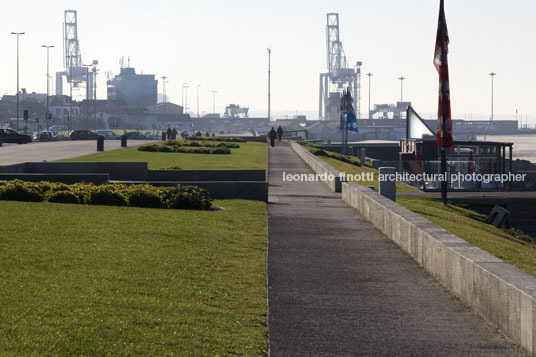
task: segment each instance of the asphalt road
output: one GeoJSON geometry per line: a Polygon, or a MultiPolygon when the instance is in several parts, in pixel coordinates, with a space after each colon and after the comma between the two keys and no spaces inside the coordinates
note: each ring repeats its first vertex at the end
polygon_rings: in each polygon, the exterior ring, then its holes
{"type": "MultiPolygon", "coordinates": [[[[54,161],[77,157],[97,153],[96,149],[97,145],[94,139],[89,141],[69,141],[47,142],[35,142],[27,144],[4,144],[0,149],[0,165],[8,165],[25,162],[31,162],[54,161]]],[[[104,151],[121,149],[120,140],[104,140],[104,151]]],[[[127,146],[135,146],[155,141],[149,140],[128,140],[127,146]]]]}
{"type": "Polygon", "coordinates": [[[300,158],[285,144],[269,149],[268,262],[268,307],[269,344],[271,356],[525,356],[525,352],[512,343],[433,279],[397,246],[340,199],[340,194],[331,193],[325,184],[318,182],[283,182],[282,173],[313,173],[300,158]]]}

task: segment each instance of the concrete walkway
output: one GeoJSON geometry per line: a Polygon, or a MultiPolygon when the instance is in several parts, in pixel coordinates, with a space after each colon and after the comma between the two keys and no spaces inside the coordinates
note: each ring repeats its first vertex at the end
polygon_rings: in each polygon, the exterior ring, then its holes
{"type": "MultiPolygon", "coordinates": [[[[21,145],[15,144],[4,144],[0,149],[0,165],[8,165],[26,162],[31,162],[54,161],[83,156],[91,154],[97,153],[97,145],[95,140],[82,141],[69,141],[47,142],[35,142],[21,145]]],[[[104,151],[120,149],[121,145],[120,140],[105,140],[104,145],[104,151]]],[[[148,143],[155,142],[150,140],[129,140],[127,143],[128,147],[136,146],[148,143]]]]}
{"type": "Polygon", "coordinates": [[[286,144],[279,143],[275,148],[269,148],[268,265],[269,344],[271,356],[509,356],[525,355],[522,350],[508,341],[481,318],[450,294],[428,275],[394,244],[341,200],[339,194],[329,192],[326,185],[320,182],[283,182],[282,173],[313,173],[286,144]]]}

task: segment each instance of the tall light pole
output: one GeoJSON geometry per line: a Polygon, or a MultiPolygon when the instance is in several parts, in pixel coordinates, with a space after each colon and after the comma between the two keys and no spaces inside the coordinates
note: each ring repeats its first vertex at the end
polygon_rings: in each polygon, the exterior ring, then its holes
{"type": "Polygon", "coordinates": [[[188,97],[187,99],[188,90],[189,86],[185,85],[187,86],[184,86],[185,92],[185,103],[186,115],[188,111],[188,101],[187,103],[188,97]]]}
{"type": "Polygon", "coordinates": [[[96,131],[98,126],[97,123],[97,75],[98,71],[96,67],[97,63],[97,61],[93,61],[94,66],[93,67],[93,85],[94,93],[93,97],[94,101],[94,116],[96,128],[96,131]]]}
{"type": "Polygon", "coordinates": [[[197,93],[196,97],[197,103],[197,116],[199,119],[199,88],[201,85],[202,84],[198,84],[197,87],[197,93]]]}
{"type": "Polygon", "coordinates": [[[400,102],[403,102],[403,80],[407,79],[406,78],[402,76],[398,78],[401,82],[401,98],[400,102]]]}
{"type": "Polygon", "coordinates": [[[215,99],[217,91],[213,90],[211,91],[213,95],[213,114],[216,114],[215,109],[215,99]]]}
{"type": "Polygon", "coordinates": [[[369,88],[368,99],[368,119],[371,119],[371,78],[374,74],[369,72],[369,73],[365,74],[369,77],[368,90],[369,88]]]}
{"type": "Polygon", "coordinates": [[[166,108],[166,100],[167,102],[166,95],[166,79],[169,77],[163,76],[161,78],[163,82],[163,92],[164,110],[164,114],[166,114],[167,113],[166,108]]]}
{"type": "Polygon", "coordinates": [[[270,120],[271,112],[271,48],[268,47],[267,49],[268,55],[268,121],[270,120]]]}
{"type": "Polygon", "coordinates": [[[47,132],[49,129],[49,124],[48,119],[49,121],[49,85],[50,81],[49,68],[49,49],[55,47],[52,45],[42,45],[43,48],[46,48],[47,52],[47,75],[46,73],[47,81],[47,89],[46,108],[46,113],[45,117],[47,132]]]}
{"type": "Polygon", "coordinates": [[[81,66],[86,67],[86,119],[87,127],[88,131],[90,129],[89,120],[88,104],[89,100],[89,95],[90,97],[89,90],[89,68],[93,65],[83,65],[81,66]]]}
{"type": "Polygon", "coordinates": [[[494,76],[498,75],[496,74],[498,73],[492,72],[488,74],[491,76],[491,121],[493,121],[494,117],[494,76]]]}
{"type": "Polygon", "coordinates": [[[23,32],[11,32],[12,35],[16,35],[17,39],[17,91],[16,96],[17,116],[17,131],[19,131],[19,36],[26,34],[23,32]]]}
{"type": "Polygon", "coordinates": [[[74,56],[69,56],[69,73],[70,93],[69,109],[68,122],[68,135],[70,135],[71,128],[70,123],[71,123],[72,107],[72,99],[73,101],[72,90],[73,87],[72,82],[72,57],[74,56]]]}
{"type": "Polygon", "coordinates": [[[185,108],[184,97],[184,90],[187,83],[185,82],[183,82],[181,86],[181,105],[183,108],[183,113],[185,108]]]}

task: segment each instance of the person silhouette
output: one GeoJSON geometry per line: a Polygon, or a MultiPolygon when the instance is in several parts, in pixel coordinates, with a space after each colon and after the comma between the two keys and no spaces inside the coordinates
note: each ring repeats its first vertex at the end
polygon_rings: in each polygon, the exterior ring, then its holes
{"type": "Polygon", "coordinates": [[[277,134],[273,126],[269,133],[269,136],[271,147],[274,147],[275,143],[275,139],[277,138],[277,134]]]}
{"type": "Polygon", "coordinates": [[[283,134],[283,130],[281,126],[279,126],[277,130],[277,133],[278,141],[281,142],[283,134]]]}

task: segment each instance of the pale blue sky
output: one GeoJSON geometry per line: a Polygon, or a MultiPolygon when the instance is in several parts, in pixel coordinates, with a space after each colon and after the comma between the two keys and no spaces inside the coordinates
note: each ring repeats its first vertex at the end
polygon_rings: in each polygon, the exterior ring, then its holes
{"type": "MultiPolygon", "coordinates": [[[[394,103],[400,97],[400,75],[404,75],[404,99],[413,101],[416,109],[425,116],[436,111],[437,102],[438,78],[432,63],[439,1],[426,0],[296,1],[291,0],[253,1],[233,0],[229,1],[130,1],[127,6],[124,1],[28,1],[2,4],[2,20],[0,35],[3,51],[0,73],[0,93],[14,93],[16,88],[15,36],[8,34],[12,31],[25,31],[26,35],[21,38],[21,86],[31,91],[45,92],[46,56],[42,44],[57,45],[51,52],[51,73],[62,68],[62,33],[63,11],[67,9],[78,10],[79,33],[83,62],[99,59],[99,98],[105,98],[105,71],[119,72],[119,57],[131,57],[131,62],[138,72],[169,76],[167,91],[172,101],[181,104],[181,83],[186,82],[191,86],[188,93],[190,109],[195,112],[195,85],[200,84],[201,111],[212,112],[212,90],[217,90],[217,111],[223,111],[225,104],[235,103],[250,107],[253,115],[266,115],[267,45],[272,46],[272,112],[306,112],[316,116],[318,105],[318,76],[326,68],[325,47],[326,12],[339,12],[341,24],[341,37],[349,62],[363,61],[363,73],[372,72],[372,103],[394,103]]],[[[451,43],[449,56],[453,113],[458,117],[473,114],[473,119],[488,118],[490,111],[490,71],[498,72],[495,78],[495,113],[514,116],[516,108],[522,114],[536,115],[532,104],[535,92],[536,75],[532,67],[536,59],[536,50],[534,44],[536,2],[529,0],[446,0],[446,13],[451,43]]],[[[362,76],[362,112],[366,112],[368,100],[368,77],[362,76]]]]}

